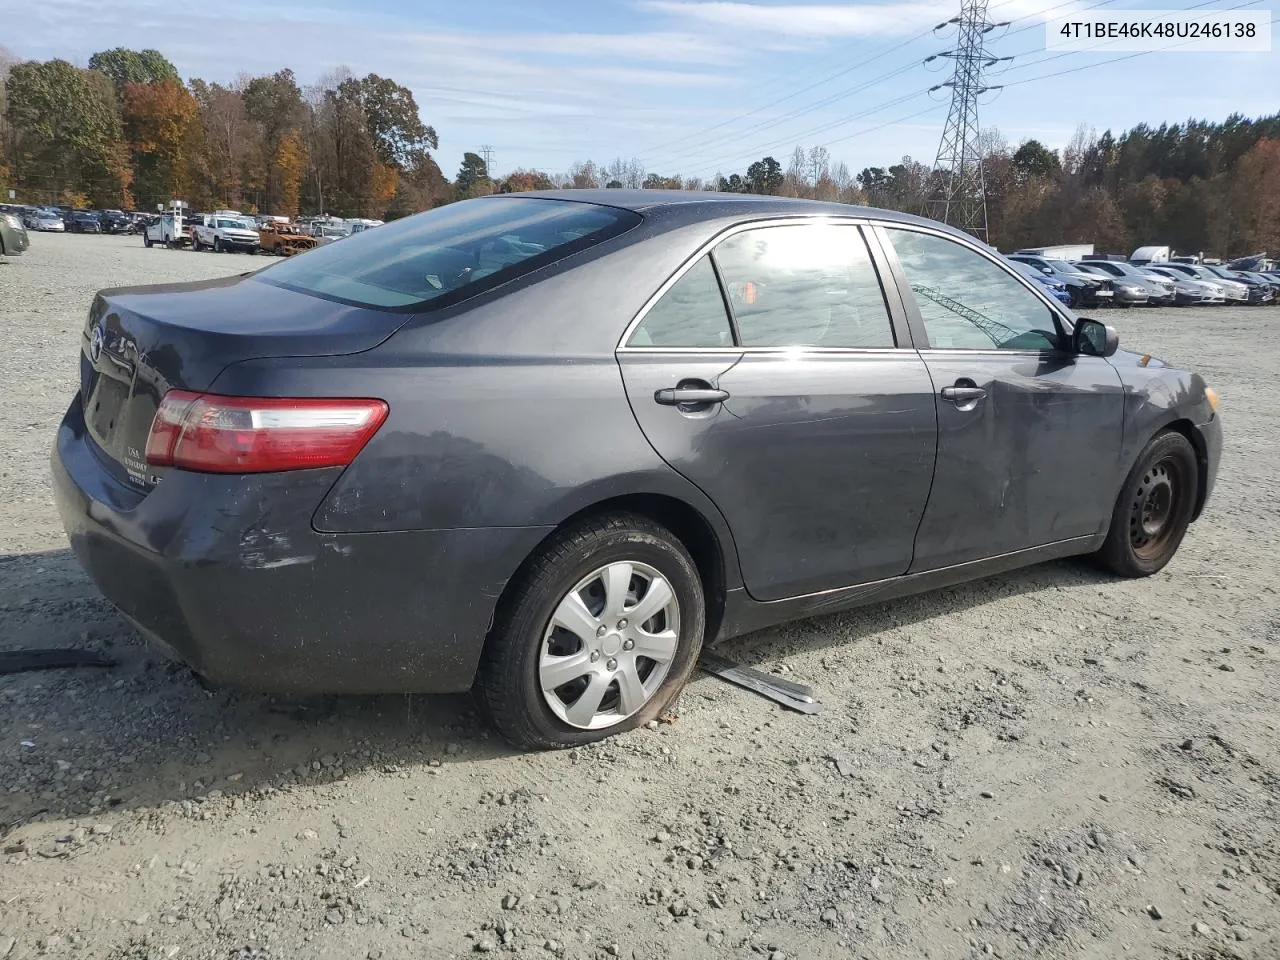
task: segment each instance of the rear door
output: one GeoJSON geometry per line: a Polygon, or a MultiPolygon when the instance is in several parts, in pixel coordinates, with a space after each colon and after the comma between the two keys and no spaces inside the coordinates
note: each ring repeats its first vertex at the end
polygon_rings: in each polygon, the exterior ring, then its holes
{"type": "Polygon", "coordinates": [[[938,448],[932,492],[915,543],[914,573],[1098,533],[1108,521],[1118,492],[1115,486],[1122,439],[1123,395],[1120,376],[1107,360],[1069,351],[1065,319],[1031,285],[993,255],[952,236],[923,227],[896,224],[882,229],[886,251],[896,251],[896,271],[914,336],[937,389],[938,448]]]}
{"type": "Polygon", "coordinates": [[[641,315],[617,353],[631,405],[649,441],[670,465],[700,487],[718,505],[733,532],[747,589],[758,600],[775,600],[899,575],[910,567],[914,534],[927,500],[934,462],[936,416],[929,373],[911,345],[900,304],[891,316],[873,253],[860,227],[850,221],[761,222],[737,227],[670,281],[641,315]]]}

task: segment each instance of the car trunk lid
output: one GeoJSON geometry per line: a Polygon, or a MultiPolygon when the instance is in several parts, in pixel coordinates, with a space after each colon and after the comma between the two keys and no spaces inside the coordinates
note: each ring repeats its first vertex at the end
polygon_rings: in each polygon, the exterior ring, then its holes
{"type": "Polygon", "coordinates": [[[205,282],[106,290],[96,295],[81,339],[80,390],[88,432],[103,464],[119,480],[138,490],[150,490],[164,474],[145,463],[146,442],[159,401],[169,389],[208,390],[221,371],[235,362],[269,357],[332,356],[361,352],[378,345],[410,318],[407,314],[344,305],[255,280],[247,275],[205,282]]]}

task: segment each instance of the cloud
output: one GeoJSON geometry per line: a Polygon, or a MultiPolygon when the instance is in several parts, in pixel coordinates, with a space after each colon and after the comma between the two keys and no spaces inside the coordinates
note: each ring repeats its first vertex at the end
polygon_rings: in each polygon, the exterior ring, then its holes
{"type": "MultiPolygon", "coordinates": [[[[896,37],[921,32],[954,16],[958,6],[949,0],[907,0],[903,2],[849,4],[769,4],[742,2],[738,0],[636,0],[640,9],[698,23],[781,38],[786,37],[814,40],[842,37],[896,37]]],[[[1050,0],[1003,0],[991,14],[992,20],[1041,19],[1051,8],[1058,17],[1082,6],[1084,2],[1067,4],[1050,0]]]]}
{"type": "Polygon", "coordinates": [[[796,5],[772,5],[720,0],[689,2],[685,0],[640,0],[639,6],[643,9],[716,26],[784,36],[812,38],[890,36],[915,32],[954,15],[954,4],[937,2],[911,2],[886,4],[796,5]]]}

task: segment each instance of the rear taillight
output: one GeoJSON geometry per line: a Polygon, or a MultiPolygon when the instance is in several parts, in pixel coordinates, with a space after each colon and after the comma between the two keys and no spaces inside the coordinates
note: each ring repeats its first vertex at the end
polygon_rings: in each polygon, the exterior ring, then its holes
{"type": "Polygon", "coordinates": [[[265,398],[235,397],[171,390],[164,396],[154,418],[146,448],[146,462],[156,466],[170,466],[198,472],[229,473],[271,472],[348,465],[385,421],[389,407],[384,401],[373,399],[265,398]]]}

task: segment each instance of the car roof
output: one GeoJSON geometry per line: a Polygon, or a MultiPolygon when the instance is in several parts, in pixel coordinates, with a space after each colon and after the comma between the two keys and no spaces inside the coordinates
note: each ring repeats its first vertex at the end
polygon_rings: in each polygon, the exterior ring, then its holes
{"type": "Polygon", "coordinates": [[[643,214],[660,210],[676,215],[683,214],[690,222],[737,215],[756,216],[816,216],[827,215],[869,218],[942,227],[939,223],[903,212],[839,203],[766,195],[677,190],[607,189],[570,189],[523,192],[493,195],[494,199],[524,197],[590,203],[624,209],[643,214]]]}

